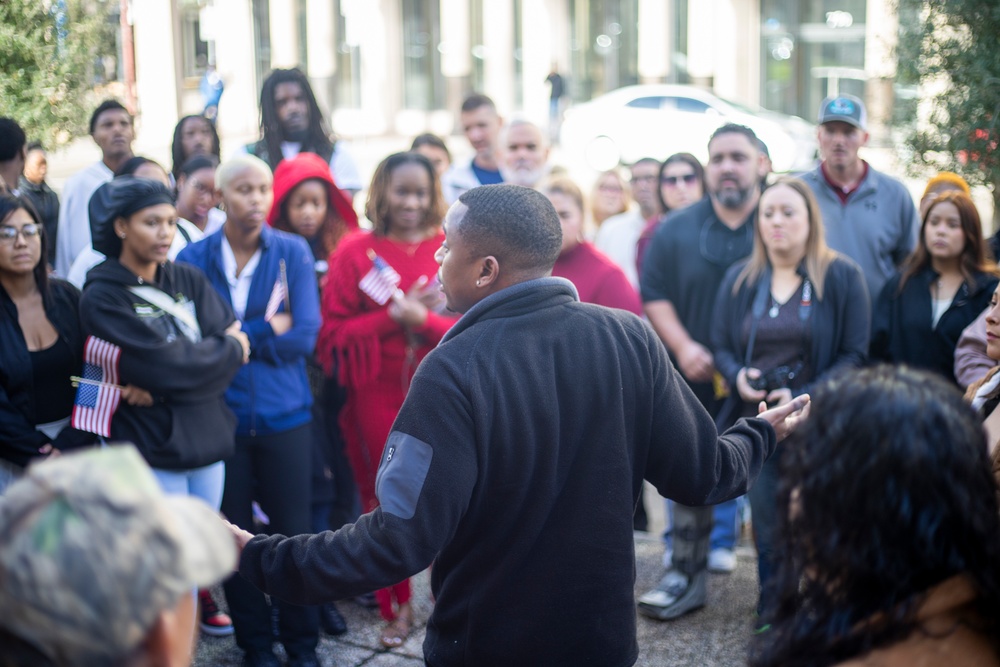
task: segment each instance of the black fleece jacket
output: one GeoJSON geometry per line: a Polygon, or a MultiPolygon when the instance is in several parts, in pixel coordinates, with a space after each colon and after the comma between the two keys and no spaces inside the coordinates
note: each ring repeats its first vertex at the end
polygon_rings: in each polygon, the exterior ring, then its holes
{"type": "Polygon", "coordinates": [[[290,538],[258,536],[248,543],[241,556],[240,573],[263,591],[300,605],[340,598],[392,584],[433,564],[432,583],[436,604],[427,629],[424,651],[427,665],[597,665],[611,667],[634,664],[636,657],[632,515],[644,475],[664,495],[690,506],[715,503],[744,493],[775,446],[774,430],[763,420],[742,420],[724,436],[671,364],[655,333],[633,314],[578,302],[573,285],[561,278],[545,278],[516,285],[484,299],[461,318],[419,368],[385,447],[377,480],[380,508],[338,531],[290,538]]]}
{"type": "Polygon", "coordinates": [[[152,467],[176,470],[195,469],[221,460],[232,454],[235,444],[235,417],[224,402],[223,393],[242,364],[242,349],[237,341],[223,332],[236,318],[199,269],[185,264],[164,263],[158,270],[154,286],[195,313],[203,338],[196,343],[184,335],[170,316],[128,290],[144,282],[115,259],[109,259],[90,271],[81,301],[81,319],[84,332],[120,346],[119,374],[121,383],[139,386],[154,395],[154,406],[137,408],[121,401],[112,419],[111,439],[133,442],[152,467]]]}

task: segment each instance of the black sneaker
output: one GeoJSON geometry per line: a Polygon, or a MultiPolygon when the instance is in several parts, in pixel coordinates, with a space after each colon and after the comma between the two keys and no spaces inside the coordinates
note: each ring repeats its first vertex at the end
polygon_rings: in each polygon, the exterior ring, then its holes
{"type": "Polygon", "coordinates": [[[247,651],[244,655],[242,663],[242,667],[281,667],[281,664],[277,657],[269,650],[257,650],[255,651],[247,651]]]}
{"type": "Polygon", "coordinates": [[[327,603],[320,606],[320,625],[323,631],[328,635],[337,636],[345,634],[348,630],[346,621],[339,611],[334,603],[327,603]]]}

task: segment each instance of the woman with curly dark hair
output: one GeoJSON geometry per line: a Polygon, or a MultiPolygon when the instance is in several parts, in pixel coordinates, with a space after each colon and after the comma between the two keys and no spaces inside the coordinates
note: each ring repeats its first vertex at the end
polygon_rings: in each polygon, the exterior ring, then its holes
{"type": "Polygon", "coordinates": [[[775,577],[777,601],[763,620],[771,626],[752,640],[750,665],[783,665],[1000,665],[1000,515],[996,481],[991,474],[982,426],[952,384],[938,375],[914,369],[881,365],[835,376],[814,391],[811,416],[786,448],[779,491],[779,540],[784,556],[775,577]]]}

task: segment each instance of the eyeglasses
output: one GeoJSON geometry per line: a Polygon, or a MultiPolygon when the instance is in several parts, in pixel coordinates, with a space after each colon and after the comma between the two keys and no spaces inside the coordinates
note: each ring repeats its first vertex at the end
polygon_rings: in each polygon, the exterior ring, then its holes
{"type": "Polygon", "coordinates": [[[679,181],[683,180],[686,185],[693,185],[697,180],[697,175],[692,173],[693,174],[686,174],[682,176],[665,176],[661,178],[661,184],[672,187],[676,187],[679,181]]]}
{"type": "Polygon", "coordinates": [[[9,244],[13,244],[16,240],[19,234],[23,235],[26,242],[34,239],[38,237],[41,230],[36,224],[27,224],[20,228],[21,229],[11,226],[4,226],[0,227],[0,242],[9,244]]]}
{"type": "Polygon", "coordinates": [[[638,176],[632,176],[630,179],[630,183],[652,182],[656,181],[656,175],[640,175],[638,176]]]}

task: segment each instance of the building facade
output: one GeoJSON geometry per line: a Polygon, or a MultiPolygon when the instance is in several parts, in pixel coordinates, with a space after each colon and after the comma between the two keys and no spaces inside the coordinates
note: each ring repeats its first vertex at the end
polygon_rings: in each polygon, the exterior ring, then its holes
{"type": "Polygon", "coordinates": [[[451,134],[461,99],[472,90],[489,93],[503,112],[541,121],[547,117],[549,91],[545,79],[554,66],[567,79],[570,101],[583,101],[620,86],[638,83],[670,82],[702,85],[723,97],[813,119],[825,94],[847,91],[867,98],[874,124],[890,117],[895,99],[893,50],[898,29],[891,0],[173,0],[132,3],[138,100],[144,131],[169,132],[179,115],[202,110],[197,85],[207,63],[214,62],[226,85],[219,112],[221,133],[239,138],[257,133],[259,85],[271,68],[299,66],[307,73],[335,131],[348,136],[392,134],[411,135],[427,130],[451,134]]]}

